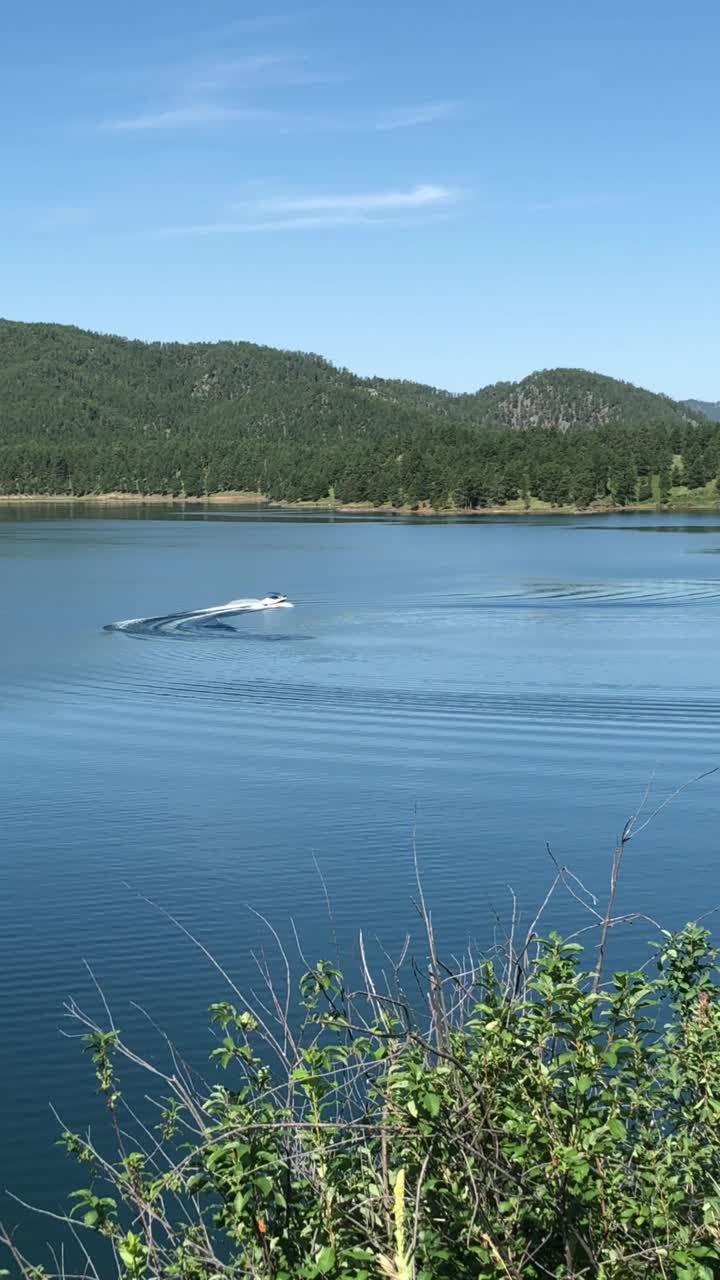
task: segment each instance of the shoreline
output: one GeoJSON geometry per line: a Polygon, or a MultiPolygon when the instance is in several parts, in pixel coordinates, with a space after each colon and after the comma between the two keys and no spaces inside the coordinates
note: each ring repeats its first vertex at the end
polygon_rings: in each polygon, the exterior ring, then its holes
{"type": "Polygon", "coordinates": [[[261,495],[238,492],[225,492],[209,495],[184,497],[159,494],[132,494],[124,492],[109,492],[101,494],[22,494],[0,495],[0,505],[45,504],[86,504],[91,503],[113,505],[197,505],[221,503],[261,506],[270,505],[269,500],[261,495]]]}
{"type": "Polygon", "coordinates": [[[381,505],[331,503],[326,500],[312,500],[292,502],[275,501],[256,493],[226,491],[202,496],[176,496],[160,494],[131,494],[123,492],[78,495],[58,494],[22,494],[0,495],[0,508],[29,505],[133,507],[154,506],[180,507],[245,506],[268,510],[313,511],[343,515],[392,515],[430,519],[451,517],[480,518],[487,516],[596,516],[629,513],[663,514],[682,513],[720,513],[720,500],[693,503],[678,501],[662,504],[650,502],[617,505],[600,503],[588,508],[539,504],[526,507],[515,500],[503,506],[461,509],[435,509],[425,505],[417,507],[381,505]]]}

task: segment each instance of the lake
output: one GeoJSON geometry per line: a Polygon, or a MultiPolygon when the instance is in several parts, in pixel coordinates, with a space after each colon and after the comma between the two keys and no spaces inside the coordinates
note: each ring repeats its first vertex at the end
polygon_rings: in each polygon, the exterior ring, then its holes
{"type": "MultiPolygon", "coordinates": [[[[227,995],[216,972],[158,907],[180,919],[246,987],[258,985],[253,953],[273,945],[260,911],[291,944],[293,920],[310,959],[334,955],[333,933],[352,967],[358,928],[393,952],[414,924],[413,827],[426,891],[443,945],[457,952],[471,939],[485,946],[510,915],[510,885],[528,923],[553,874],[546,847],[605,899],[613,839],[653,782],[647,813],[681,784],[720,762],[720,515],[446,519],[352,518],[227,508],[0,507],[3,732],[0,746],[3,882],[0,935],[0,1144],[4,1187],[51,1208],[84,1178],[57,1148],[50,1102],[73,1127],[95,1113],[93,1074],[76,1041],[62,1037],[62,1001],[71,994],[95,1013],[100,1006],[87,961],[111,1004],[117,1021],[147,1053],[162,1055],[162,1043],[135,1001],[201,1064],[211,1048],[206,1005],[227,995]],[[103,632],[106,623],[268,593],[285,592],[297,607],[236,619],[233,631],[147,636],[103,632]],[[320,872],[333,907],[330,922],[320,872]]],[[[628,849],[619,905],[675,926],[720,902],[720,774],[686,789],[628,849]]],[[[639,923],[614,941],[614,957],[626,964],[646,960],[649,927],[639,923]]],[[[552,923],[573,928],[580,908],[567,896],[552,907],[552,923]]],[[[24,1217],[13,1204],[0,1211],[8,1224],[24,1217]]],[[[44,1223],[24,1230],[44,1239],[44,1223]]]]}

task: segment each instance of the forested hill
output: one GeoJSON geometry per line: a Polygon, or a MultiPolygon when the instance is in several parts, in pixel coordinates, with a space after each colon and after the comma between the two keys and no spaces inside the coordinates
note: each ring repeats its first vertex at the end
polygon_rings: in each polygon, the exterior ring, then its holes
{"type": "Polygon", "coordinates": [[[516,383],[499,383],[472,394],[456,395],[411,382],[361,378],[316,356],[242,343],[148,344],[62,326],[0,321],[0,493],[97,493],[110,491],[196,495],[231,490],[253,491],[283,500],[315,500],[329,496],[343,502],[410,504],[427,502],[436,507],[474,507],[520,500],[587,505],[594,500],[624,502],[669,494],[672,483],[697,487],[715,479],[720,463],[718,427],[688,407],[622,382],[578,370],[543,371],[516,383]]]}
{"type": "Polygon", "coordinates": [[[519,382],[501,382],[487,386],[474,393],[455,395],[419,384],[372,379],[359,385],[369,385],[382,395],[395,401],[472,423],[480,428],[526,430],[540,428],[556,429],[561,431],[594,429],[600,426],[616,423],[635,425],[664,423],[673,427],[698,418],[698,412],[690,402],[680,403],[622,381],[584,370],[560,368],[535,372],[519,382]]]}

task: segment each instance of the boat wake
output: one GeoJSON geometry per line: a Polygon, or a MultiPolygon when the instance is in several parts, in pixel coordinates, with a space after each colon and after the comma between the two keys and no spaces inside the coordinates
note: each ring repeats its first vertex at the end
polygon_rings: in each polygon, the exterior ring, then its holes
{"type": "Polygon", "coordinates": [[[459,596],[443,607],[487,609],[566,609],[591,608],[687,607],[692,605],[717,604],[720,599],[720,581],[716,579],[706,580],[662,580],[599,582],[582,582],[528,581],[518,590],[502,591],[464,598],[459,596]]]}
{"type": "Polygon", "coordinates": [[[198,632],[217,631],[233,632],[235,628],[229,625],[226,619],[244,614],[280,608],[293,608],[291,602],[284,596],[277,593],[270,593],[262,598],[235,599],[223,605],[174,613],[153,617],[129,619],[106,624],[104,631],[117,631],[138,636],[189,634],[198,632]]]}

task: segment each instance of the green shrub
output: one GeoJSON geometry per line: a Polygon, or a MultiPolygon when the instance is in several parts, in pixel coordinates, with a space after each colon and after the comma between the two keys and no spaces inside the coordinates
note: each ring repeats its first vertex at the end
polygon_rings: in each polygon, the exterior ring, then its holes
{"type": "MultiPolygon", "coordinates": [[[[436,957],[431,927],[425,1017],[404,993],[400,973],[380,990],[363,960],[362,990],[349,992],[339,971],[321,962],[299,981],[302,1026],[288,1016],[293,989],[271,994],[273,1017],[228,1002],[211,1007],[221,1039],[211,1055],[222,1071],[222,1083],[197,1091],[180,1067],[161,1076],[162,1107],[155,1136],[128,1153],[120,1063],[139,1061],[118,1032],[91,1024],[75,1005],[122,1154],[111,1165],[85,1135],[65,1133],[62,1140],[84,1169],[86,1188],[75,1193],[70,1220],[87,1231],[109,1239],[120,1275],[130,1280],[217,1280],[221,1277],[287,1280],[394,1278],[398,1280],[530,1280],[560,1277],[704,1279],[720,1275],[720,1009],[717,998],[718,953],[705,930],[692,924],[677,935],[664,934],[656,952],[655,971],[618,972],[605,984],[594,966],[584,970],[582,946],[553,934],[459,972],[446,970],[436,957]]],[[[18,1275],[36,1278],[48,1274],[24,1261],[6,1234],[18,1275]]]]}

